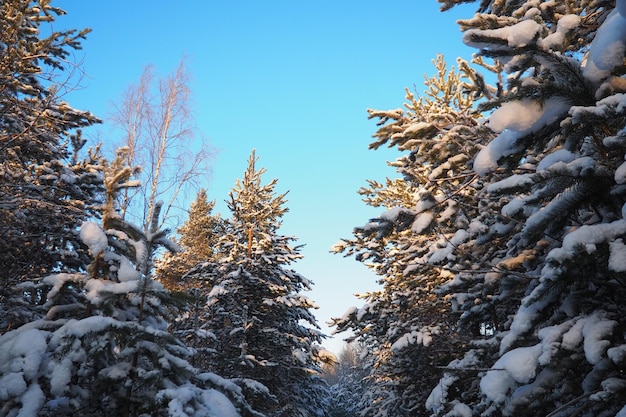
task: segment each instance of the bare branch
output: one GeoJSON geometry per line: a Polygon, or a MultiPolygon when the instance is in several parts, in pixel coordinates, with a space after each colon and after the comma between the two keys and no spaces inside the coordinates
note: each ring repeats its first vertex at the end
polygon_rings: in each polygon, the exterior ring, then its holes
{"type": "MultiPolygon", "coordinates": [[[[185,195],[187,190],[209,174],[208,162],[211,154],[206,144],[198,133],[191,110],[190,75],[185,66],[185,58],[182,58],[175,72],[162,79],[156,80],[151,67],[146,68],[138,84],[129,87],[113,118],[114,123],[122,134],[123,145],[130,149],[128,156],[130,165],[141,165],[143,169],[141,177],[142,187],[136,190],[128,190],[121,197],[122,214],[135,216],[147,230],[158,201],[166,201],[162,208],[161,226],[173,222],[175,209],[179,198],[185,195]]],[[[170,228],[175,228],[176,224],[170,224],[170,228]]]]}

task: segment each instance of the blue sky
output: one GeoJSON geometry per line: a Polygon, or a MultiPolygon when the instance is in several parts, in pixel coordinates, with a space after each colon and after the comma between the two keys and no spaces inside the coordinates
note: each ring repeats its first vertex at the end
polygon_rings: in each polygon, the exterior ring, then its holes
{"type": "MultiPolygon", "coordinates": [[[[203,186],[218,203],[216,210],[228,217],[224,202],[237,177],[241,178],[251,150],[256,149],[259,165],[266,168],[265,180],[278,179],[277,192],[287,192],[289,212],[285,217],[282,232],[297,237],[304,256],[293,268],[316,283],[313,291],[306,294],[321,307],[316,314],[324,332],[332,331],[323,324],[332,317],[339,317],[351,306],[361,303],[352,295],[376,289],[376,277],[356,260],[328,253],[332,245],[381,211],[365,206],[356,191],[370,179],[381,181],[396,174],[386,163],[399,155],[391,149],[372,151],[367,148],[376,129],[375,121],[367,119],[366,108],[392,109],[403,106],[405,87],[422,92],[424,74],[433,75],[432,59],[441,51],[451,65],[459,55],[469,59],[471,50],[463,46],[456,19],[472,17],[474,5],[441,14],[436,0],[360,1],[187,1],[183,2],[110,0],[105,2],[59,0],[53,3],[69,13],[55,21],[55,28],[93,28],[77,57],[86,73],[81,88],[65,98],[75,107],[92,111],[106,123],[87,134],[104,141],[109,139],[107,119],[129,85],[138,81],[146,65],[153,65],[157,76],[165,76],[176,68],[183,56],[187,57],[187,67],[193,78],[191,85],[196,122],[203,136],[217,152],[212,162],[212,175],[203,186]]],[[[324,344],[337,353],[342,344],[340,335],[324,344]]]]}

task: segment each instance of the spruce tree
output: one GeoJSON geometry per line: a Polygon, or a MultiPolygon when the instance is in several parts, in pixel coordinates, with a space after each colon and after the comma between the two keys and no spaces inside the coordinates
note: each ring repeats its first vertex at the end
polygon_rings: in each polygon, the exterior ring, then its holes
{"type": "Polygon", "coordinates": [[[354,342],[345,345],[343,349],[339,354],[336,362],[325,366],[325,377],[330,386],[330,395],[331,399],[329,409],[329,417],[348,417],[358,415],[362,398],[366,393],[370,385],[367,379],[368,370],[363,359],[365,355],[359,344],[354,342]]]}
{"type": "Polygon", "coordinates": [[[291,246],[292,238],[278,234],[286,210],[285,194],[275,195],[276,179],[264,185],[261,178],[266,169],[256,169],[257,158],[253,150],[242,180],[238,180],[230,195],[228,206],[232,215],[227,233],[219,239],[218,252],[222,255],[214,262],[201,265],[190,273],[187,279],[203,279],[213,282],[214,286],[208,297],[206,316],[210,318],[209,327],[214,333],[213,356],[210,364],[214,372],[237,381],[255,409],[272,416],[313,416],[324,415],[327,395],[325,382],[319,377],[319,347],[322,337],[313,314],[314,303],[300,292],[311,288],[310,281],[288,266],[301,257],[298,247],[291,246]]]}
{"type": "Polygon", "coordinates": [[[71,88],[71,79],[62,78],[72,71],[70,58],[73,50],[80,49],[80,42],[89,30],[71,30],[53,33],[45,37],[40,34],[58,16],[64,14],[62,10],[50,5],[50,1],[8,0],[0,4],[0,86],[0,203],[0,266],[2,270],[1,285],[14,284],[27,277],[32,278],[47,273],[63,265],[76,267],[85,266],[78,253],[76,230],[87,217],[94,214],[93,206],[100,177],[90,166],[94,158],[84,162],[78,161],[77,152],[85,145],[78,129],[99,122],[91,113],[74,109],[62,99],[62,95],[71,88]]]}
{"type": "Polygon", "coordinates": [[[74,72],[70,58],[73,50],[80,49],[80,41],[89,30],[54,32],[42,37],[46,28],[64,11],[50,5],[50,1],[8,0],[0,5],[0,174],[0,303],[0,333],[40,316],[45,294],[32,289],[26,290],[14,287],[20,282],[37,280],[56,270],[80,270],[90,261],[79,243],[78,229],[84,220],[97,214],[95,208],[102,190],[102,183],[97,150],[91,150],[85,160],[79,159],[79,152],[86,142],[81,135],[80,128],[99,122],[92,114],[72,108],[62,97],[73,86],[68,74],[74,72]]]}

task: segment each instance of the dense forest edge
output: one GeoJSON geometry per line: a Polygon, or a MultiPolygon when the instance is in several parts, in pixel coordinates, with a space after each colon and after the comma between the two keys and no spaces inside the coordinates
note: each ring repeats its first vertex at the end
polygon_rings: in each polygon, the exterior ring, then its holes
{"type": "Polygon", "coordinates": [[[332,321],[335,332],[349,343],[337,356],[327,351],[314,313],[317,304],[305,295],[314,283],[293,269],[302,255],[297,239],[280,233],[288,195],[276,192],[277,178],[267,181],[255,150],[251,150],[246,168],[227,196],[227,214],[217,213],[202,182],[210,168],[211,148],[188,149],[195,128],[190,109],[189,75],[184,57],[173,72],[160,80],[148,66],[138,83],[128,88],[111,121],[122,139],[114,145],[88,142],[85,131],[103,122],[98,116],[72,107],[65,99],[74,87],[70,74],[80,70],[71,59],[90,29],[50,30],[51,23],[67,14],[50,0],[6,0],[0,8],[0,416],[349,417],[470,417],[475,416],[626,417],[626,0],[437,0],[443,12],[463,3],[476,3],[476,14],[458,21],[464,43],[477,52],[450,65],[442,55],[433,58],[432,74],[424,77],[424,91],[405,90],[401,108],[367,111],[378,124],[369,149],[393,148],[399,156],[390,163],[398,175],[383,182],[368,180],[358,192],[365,203],[383,213],[373,219],[356,219],[352,236],[342,238],[329,250],[365,265],[378,276],[378,289],[359,295],[363,302],[332,321]],[[181,218],[176,206],[190,190],[196,196],[181,218]]]}

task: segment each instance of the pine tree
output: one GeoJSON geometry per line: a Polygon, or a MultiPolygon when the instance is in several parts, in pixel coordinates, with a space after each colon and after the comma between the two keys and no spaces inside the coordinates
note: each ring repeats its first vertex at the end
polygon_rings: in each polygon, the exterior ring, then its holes
{"type": "Polygon", "coordinates": [[[188,290],[197,284],[181,278],[195,266],[203,262],[213,262],[218,258],[217,248],[217,242],[220,236],[226,232],[227,222],[217,214],[212,214],[215,206],[215,201],[208,201],[206,190],[202,189],[197,194],[196,198],[190,207],[187,220],[177,230],[179,237],[176,242],[181,250],[176,253],[167,252],[162,258],[157,261],[155,273],[159,281],[163,283],[169,290],[188,290]]]}
{"type": "Polygon", "coordinates": [[[187,361],[188,349],[167,331],[169,297],[163,286],[152,278],[152,260],[159,246],[176,251],[175,246],[158,227],[157,209],[148,233],[122,219],[116,206],[118,192],[131,185],[129,179],[137,169],[125,165],[127,149],[121,149],[112,164],[105,163],[106,201],[102,208],[102,225],[89,221],[82,225],[79,236],[93,258],[85,273],[59,273],[45,277],[40,285],[47,286],[46,316],[0,336],[0,409],[3,415],[50,415],[187,416],[237,416],[237,409],[222,392],[231,396],[240,409],[254,415],[233,385],[214,374],[197,372],[187,361]]]}
{"type": "Polygon", "coordinates": [[[362,295],[366,302],[363,307],[350,311],[334,322],[340,332],[350,328],[367,350],[371,364],[368,389],[361,399],[360,414],[367,416],[404,416],[427,415],[424,405],[433,385],[441,374],[440,368],[451,360],[453,352],[463,348],[470,339],[470,332],[457,332],[458,315],[452,312],[449,301],[440,297],[436,291],[458,270],[468,263],[488,262],[489,254],[482,254],[474,248],[473,242],[480,232],[472,223],[481,217],[477,196],[482,186],[480,179],[472,170],[472,157],[490,136],[488,129],[481,125],[475,110],[475,100],[482,95],[495,94],[466,62],[459,59],[459,71],[447,67],[443,57],[439,56],[434,62],[438,74],[426,79],[426,95],[418,98],[407,90],[406,114],[402,109],[385,111],[369,110],[370,117],[379,119],[380,127],[370,148],[376,149],[386,143],[407,153],[392,163],[403,177],[394,180],[388,179],[385,185],[372,181],[359,191],[368,205],[383,208],[385,212],[362,227],[354,228],[355,239],[345,239],[334,247],[334,251],[354,256],[378,274],[382,289],[362,295]]]}
{"type": "Polygon", "coordinates": [[[292,238],[278,234],[285,212],[285,194],[275,195],[276,180],[262,185],[263,169],[256,169],[257,158],[253,150],[242,180],[238,180],[230,195],[228,206],[232,214],[228,231],[218,242],[220,257],[216,262],[203,264],[190,273],[188,279],[205,279],[215,284],[209,296],[206,313],[215,336],[211,366],[216,373],[238,381],[252,405],[258,410],[271,416],[323,416],[327,397],[326,387],[319,375],[319,347],[322,337],[311,309],[316,306],[300,292],[310,289],[311,281],[287,267],[301,257],[297,247],[291,247],[292,238]]]}
{"type": "Polygon", "coordinates": [[[212,351],[209,341],[215,338],[206,314],[206,300],[213,287],[213,281],[192,277],[185,274],[200,264],[216,262],[220,255],[218,241],[221,236],[226,233],[228,222],[221,218],[219,214],[212,214],[215,202],[208,201],[206,192],[203,188],[197,195],[195,201],[191,204],[187,221],[177,230],[180,237],[177,242],[180,251],[175,253],[167,252],[156,263],[155,275],[158,281],[162,283],[179,297],[183,307],[179,315],[170,327],[170,331],[183,340],[185,344],[193,349],[193,354],[190,360],[195,367],[205,370],[211,369],[208,358],[212,351]]]}

